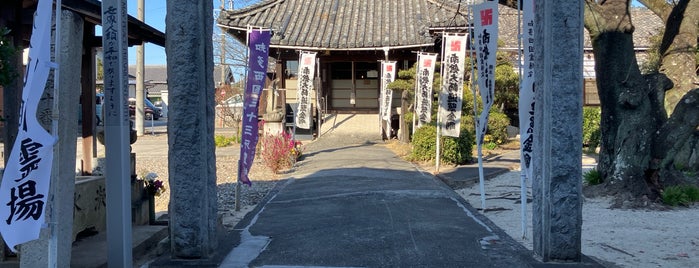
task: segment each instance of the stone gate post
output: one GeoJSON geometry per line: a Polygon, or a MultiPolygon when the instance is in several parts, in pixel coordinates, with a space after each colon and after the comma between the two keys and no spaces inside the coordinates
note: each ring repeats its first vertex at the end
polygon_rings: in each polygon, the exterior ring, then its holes
{"type": "Polygon", "coordinates": [[[533,207],[533,238],[534,252],[545,261],[581,261],[582,195],[581,190],[582,178],[582,114],[583,70],[583,1],[536,1],[535,61],[536,83],[534,160],[533,162],[534,174],[532,183],[534,200],[533,207]]]}

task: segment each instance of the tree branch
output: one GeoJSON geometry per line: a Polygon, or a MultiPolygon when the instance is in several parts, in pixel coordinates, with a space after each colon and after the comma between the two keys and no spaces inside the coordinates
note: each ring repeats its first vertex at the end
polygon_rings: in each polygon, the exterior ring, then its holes
{"type": "Polygon", "coordinates": [[[602,8],[597,4],[595,0],[585,0],[584,15],[584,26],[588,31],[592,40],[601,32],[602,25],[604,25],[604,19],[600,12],[602,8]]]}
{"type": "Polygon", "coordinates": [[[498,0],[498,2],[501,6],[502,5],[515,9],[521,8],[517,2],[519,2],[520,1],[512,0],[498,0]]]}
{"type": "Polygon", "coordinates": [[[665,0],[638,0],[638,1],[658,16],[665,22],[666,22],[672,9],[672,6],[665,0]]]}

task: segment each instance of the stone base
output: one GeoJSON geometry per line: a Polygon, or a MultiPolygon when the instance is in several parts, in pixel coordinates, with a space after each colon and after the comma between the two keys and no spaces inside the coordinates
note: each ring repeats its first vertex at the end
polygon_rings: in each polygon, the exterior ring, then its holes
{"type": "Polygon", "coordinates": [[[106,193],[105,180],[103,176],[76,176],[74,203],[74,216],[72,237],[74,242],[78,233],[88,229],[93,229],[98,232],[106,230],[106,193]]]}
{"type": "Polygon", "coordinates": [[[281,133],[284,129],[284,126],[282,122],[265,122],[264,127],[264,135],[277,135],[281,133]]]}
{"type": "MultiPolygon", "coordinates": [[[[106,197],[105,176],[76,176],[74,204],[73,234],[72,235],[73,241],[75,241],[77,234],[88,229],[98,232],[106,231],[106,197]]],[[[131,189],[132,219],[133,225],[149,225],[149,199],[146,195],[143,184],[139,181],[133,181],[131,189]]]]}

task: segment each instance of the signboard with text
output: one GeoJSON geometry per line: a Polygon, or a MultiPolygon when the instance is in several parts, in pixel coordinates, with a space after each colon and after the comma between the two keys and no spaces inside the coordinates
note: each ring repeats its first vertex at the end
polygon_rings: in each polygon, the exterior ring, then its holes
{"type": "Polygon", "coordinates": [[[47,205],[53,156],[54,137],[41,126],[37,119],[37,111],[40,100],[45,88],[50,69],[52,64],[50,54],[52,18],[52,1],[46,0],[40,0],[34,18],[34,25],[30,41],[29,60],[27,64],[20,110],[19,131],[7,163],[0,187],[0,217],[3,221],[0,225],[0,231],[9,248],[15,253],[15,246],[39,238],[41,228],[45,223],[45,209],[47,205]]]}
{"type": "Polygon", "coordinates": [[[473,6],[474,12],[474,31],[478,77],[477,81],[478,89],[483,105],[483,109],[477,121],[477,134],[476,141],[479,146],[483,144],[484,138],[487,128],[489,116],[489,112],[494,102],[495,70],[498,34],[498,2],[484,2],[484,3],[473,6]]]}
{"type": "Polygon", "coordinates": [[[441,133],[444,136],[459,137],[460,133],[461,109],[462,111],[463,98],[464,70],[467,39],[468,35],[444,34],[443,41],[444,46],[443,51],[442,68],[443,72],[442,79],[442,88],[440,93],[439,118],[441,133]]]}
{"type": "Polygon", "coordinates": [[[429,53],[420,53],[418,56],[418,62],[416,78],[416,95],[417,99],[415,113],[417,116],[417,126],[419,127],[430,122],[432,114],[431,114],[433,95],[433,90],[434,70],[435,70],[437,54],[429,53]]]}
{"type": "Polygon", "coordinates": [[[260,95],[265,84],[268,61],[269,49],[271,34],[270,30],[252,30],[248,31],[249,39],[248,49],[249,51],[247,80],[245,91],[242,125],[241,144],[241,151],[238,169],[239,181],[250,185],[249,172],[252,166],[255,155],[255,151],[259,136],[258,132],[259,128],[258,115],[258,110],[260,95]]]}
{"type": "Polygon", "coordinates": [[[315,73],[315,64],[316,52],[302,52],[300,57],[298,75],[298,88],[297,93],[298,107],[298,111],[295,117],[295,121],[296,127],[304,129],[310,129],[311,125],[310,123],[312,114],[311,107],[311,92],[313,89],[313,81],[315,73]]]}

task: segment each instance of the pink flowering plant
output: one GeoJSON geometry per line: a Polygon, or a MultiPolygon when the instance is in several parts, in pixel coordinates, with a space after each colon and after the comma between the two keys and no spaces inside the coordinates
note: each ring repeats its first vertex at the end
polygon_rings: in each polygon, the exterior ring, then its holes
{"type": "Polygon", "coordinates": [[[281,170],[291,168],[300,157],[304,149],[302,143],[293,139],[290,133],[285,131],[275,135],[266,135],[261,138],[261,150],[260,154],[265,165],[274,172],[277,173],[281,170]]]}

